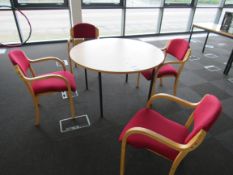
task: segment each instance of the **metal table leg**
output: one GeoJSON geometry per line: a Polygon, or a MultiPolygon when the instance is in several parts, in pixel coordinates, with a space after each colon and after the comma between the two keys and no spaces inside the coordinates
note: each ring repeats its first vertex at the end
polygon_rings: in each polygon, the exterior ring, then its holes
{"type": "Polygon", "coordinates": [[[129,82],[128,81],[128,74],[126,74],[125,83],[129,82]]]}
{"type": "Polygon", "coordinates": [[[228,75],[229,72],[232,65],[233,59],[233,48],[232,51],[227,63],[227,64],[224,70],[224,74],[227,75],[228,75]]]}
{"type": "Polygon", "coordinates": [[[192,27],[189,38],[189,44],[191,41],[191,39],[193,32],[194,27],[192,25],[192,27]]]}
{"type": "Polygon", "coordinates": [[[102,119],[103,117],[103,105],[102,90],[102,81],[101,72],[98,72],[99,87],[99,91],[100,105],[100,113],[102,119]]]}
{"type": "Polygon", "coordinates": [[[202,53],[204,53],[206,44],[209,36],[209,32],[207,32],[207,34],[204,44],[202,51],[202,53]]]}
{"type": "Polygon", "coordinates": [[[86,67],[85,69],[85,80],[86,86],[86,90],[88,90],[88,85],[87,72],[86,67]]]}
{"type": "Polygon", "coordinates": [[[150,99],[151,95],[154,82],[155,74],[155,68],[153,68],[151,81],[150,86],[148,97],[148,101],[150,99]]]}

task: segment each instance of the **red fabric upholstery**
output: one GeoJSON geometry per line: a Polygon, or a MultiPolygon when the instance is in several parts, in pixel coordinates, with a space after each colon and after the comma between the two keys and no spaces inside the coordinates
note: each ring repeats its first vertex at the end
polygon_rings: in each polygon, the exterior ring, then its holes
{"type": "Polygon", "coordinates": [[[166,50],[166,52],[172,55],[178,59],[179,60],[183,60],[186,53],[189,48],[189,42],[183,39],[175,39],[171,40],[166,50]]]}
{"type": "Polygon", "coordinates": [[[185,140],[185,144],[186,143],[202,129],[203,129],[206,131],[208,131],[215,121],[216,121],[220,114],[222,109],[221,103],[215,96],[207,94],[202,100],[198,106],[195,110],[193,115],[194,119],[194,126],[192,131],[187,137],[185,140]]]}
{"type": "MultiPolygon", "coordinates": [[[[177,76],[178,72],[177,71],[172,65],[168,64],[166,65],[165,65],[160,68],[158,73],[157,76],[159,78],[163,76],[177,76]]],[[[151,69],[141,72],[144,77],[148,80],[151,80],[152,76],[152,73],[153,69],[151,69]]]]}
{"type": "Polygon", "coordinates": [[[94,39],[98,37],[97,34],[96,30],[98,29],[94,26],[94,25],[86,23],[78,23],[80,24],[76,24],[73,28],[72,31],[73,29],[74,38],[87,38],[94,39]]]}
{"type": "MultiPolygon", "coordinates": [[[[56,78],[51,78],[49,79],[39,80],[33,81],[32,86],[33,91],[34,89],[35,94],[46,92],[59,91],[66,91],[67,89],[67,87],[64,81],[64,80],[56,78]]],[[[74,76],[73,74],[67,71],[60,71],[56,72],[49,73],[51,74],[55,74],[64,76],[69,82],[71,86],[71,90],[74,91],[76,91],[76,85],[75,81],[74,76]]],[[[44,75],[48,75],[50,74],[46,74],[44,75]]]]}
{"type": "MultiPolygon", "coordinates": [[[[189,133],[189,131],[183,126],[166,118],[154,110],[143,108],[134,115],[134,116],[125,127],[122,132],[119,138],[119,141],[121,141],[127,130],[134,127],[141,127],[149,129],[164,136],[173,140],[179,143],[184,143],[185,139],[189,133]]],[[[178,153],[177,151],[172,149],[161,143],[153,140],[145,136],[141,135],[132,135],[128,137],[127,142],[128,143],[135,147],[140,148],[144,148],[152,150],[172,160],[176,157],[178,153]]]]}
{"type": "Polygon", "coordinates": [[[9,57],[13,65],[18,65],[20,69],[21,69],[25,76],[26,74],[27,76],[27,71],[30,65],[29,61],[27,57],[23,51],[18,49],[14,49],[16,50],[11,50],[8,54],[9,57]]]}

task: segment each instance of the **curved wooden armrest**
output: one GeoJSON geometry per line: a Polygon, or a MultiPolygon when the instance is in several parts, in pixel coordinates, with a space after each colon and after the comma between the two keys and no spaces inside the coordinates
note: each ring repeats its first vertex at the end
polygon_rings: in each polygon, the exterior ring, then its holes
{"type": "Polygon", "coordinates": [[[181,144],[174,141],[149,129],[141,127],[134,127],[130,129],[129,129],[124,136],[122,141],[125,142],[126,142],[128,137],[131,135],[138,134],[146,136],[150,138],[166,145],[169,147],[178,151],[182,151],[187,149],[189,148],[187,144],[181,144]]]}
{"type": "Polygon", "coordinates": [[[61,75],[53,74],[49,74],[47,75],[42,75],[30,78],[28,77],[23,77],[28,81],[33,82],[33,81],[46,79],[55,78],[62,79],[65,83],[68,89],[71,89],[71,87],[68,80],[63,76],[61,75]]]}
{"type": "Polygon", "coordinates": [[[206,133],[204,130],[200,130],[187,144],[181,144],[174,141],[149,129],[141,127],[134,127],[130,129],[129,129],[124,136],[122,142],[125,143],[126,143],[127,139],[130,135],[136,134],[140,134],[146,136],[150,138],[166,145],[169,147],[178,151],[190,151],[194,149],[201,144],[201,143],[204,139],[206,135],[206,133]]]}
{"type": "Polygon", "coordinates": [[[45,57],[39,58],[32,60],[29,59],[30,63],[36,63],[40,62],[54,60],[52,61],[57,61],[62,67],[64,71],[66,70],[64,62],[60,59],[56,57],[50,56],[49,57],[45,57]]]}
{"type": "Polygon", "coordinates": [[[190,102],[186,100],[180,98],[169,94],[162,93],[158,93],[158,94],[153,95],[149,100],[146,105],[147,108],[150,108],[153,101],[154,101],[158,99],[167,99],[167,100],[175,102],[183,106],[185,106],[191,108],[195,108],[199,103],[200,102],[194,103],[190,102]]]}
{"type": "Polygon", "coordinates": [[[163,65],[172,64],[183,64],[182,61],[166,61],[168,62],[164,62],[163,65]]]}

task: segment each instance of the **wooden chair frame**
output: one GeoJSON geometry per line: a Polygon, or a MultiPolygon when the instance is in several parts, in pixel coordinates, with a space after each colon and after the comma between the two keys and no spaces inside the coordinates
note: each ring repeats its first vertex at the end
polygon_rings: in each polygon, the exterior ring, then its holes
{"type": "MultiPolygon", "coordinates": [[[[183,60],[181,61],[170,61],[162,63],[157,69],[155,75],[153,86],[153,90],[152,94],[155,94],[156,92],[156,80],[158,75],[159,69],[163,67],[163,66],[168,64],[179,65],[178,71],[177,72],[177,76],[172,75],[166,76],[161,77],[160,80],[160,86],[162,86],[162,78],[165,77],[173,77],[175,78],[173,88],[173,92],[176,97],[177,92],[177,88],[179,79],[182,71],[186,62],[187,62],[190,57],[191,53],[191,48],[189,48],[186,53],[183,60]]],[[[140,73],[138,73],[137,79],[137,83],[136,88],[139,88],[140,80],[140,73]]],[[[166,49],[166,48],[161,49],[165,52],[165,57],[164,62],[167,56],[166,49]]]]}
{"type": "MultiPolygon", "coordinates": [[[[32,75],[32,77],[26,77],[18,65],[16,65],[14,66],[16,71],[19,76],[23,81],[26,85],[29,91],[32,96],[35,110],[35,126],[39,126],[40,122],[39,100],[39,96],[42,95],[52,93],[54,92],[48,92],[35,94],[33,90],[31,85],[33,81],[45,79],[56,78],[60,79],[64,81],[67,87],[67,93],[70,105],[71,116],[72,118],[75,117],[75,109],[73,100],[72,95],[71,87],[69,82],[65,77],[61,75],[53,74],[44,75],[36,76],[36,74],[34,70],[30,64],[29,67],[30,72],[32,75]]],[[[62,67],[65,72],[66,70],[65,66],[63,62],[63,61],[56,57],[42,57],[44,58],[33,59],[35,60],[28,59],[30,63],[34,63],[42,62],[46,61],[50,61],[52,60],[58,62],[62,67]]],[[[58,91],[53,91],[56,92],[58,91]]]]}
{"type": "MultiPolygon", "coordinates": [[[[70,30],[70,36],[71,38],[67,41],[68,53],[68,58],[69,62],[70,72],[73,73],[73,62],[71,58],[70,57],[69,53],[72,47],[74,47],[74,46],[79,44],[85,41],[89,40],[89,38],[74,38],[74,35],[73,26],[70,30]]],[[[85,67],[84,71],[85,69],[85,77],[86,85],[86,89],[88,89],[87,76],[87,70],[85,67]]],[[[98,39],[99,37],[99,30],[96,26],[96,38],[94,39],[98,39]]],[[[77,67],[77,64],[75,64],[75,67],[77,67]]]]}
{"type": "MultiPolygon", "coordinates": [[[[180,163],[189,152],[197,148],[203,141],[206,135],[206,131],[205,130],[201,130],[186,144],[180,144],[153,131],[145,128],[139,127],[136,127],[129,129],[125,134],[122,140],[121,149],[120,170],[120,175],[124,175],[125,173],[125,164],[126,152],[127,138],[131,135],[135,134],[139,134],[144,135],[173,149],[179,151],[179,153],[172,163],[172,165],[169,172],[169,175],[174,175],[176,170],[180,163]]],[[[146,108],[150,108],[152,104],[152,102],[158,99],[166,99],[177,103],[185,107],[191,108],[194,109],[197,107],[200,102],[196,103],[193,103],[174,96],[167,94],[160,93],[151,97],[147,103],[146,108]]],[[[193,112],[188,118],[188,119],[185,124],[185,128],[189,128],[193,122],[193,112]]],[[[161,156],[165,158],[167,158],[157,153],[156,154],[161,156]]],[[[156,153],[150,150],[148,150],[154,153],[156,153]]]]}

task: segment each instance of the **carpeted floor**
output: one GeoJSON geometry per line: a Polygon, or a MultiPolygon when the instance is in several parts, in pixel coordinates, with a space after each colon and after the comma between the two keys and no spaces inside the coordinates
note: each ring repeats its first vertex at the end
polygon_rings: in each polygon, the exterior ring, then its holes
{"type": "MultiPolygon", "coordinates": [[[[69,109],[68,100],[62,100],[60,93],[41,97],[41,124],[39,128],[34,127],[34,111],[31,97],[22,81],[17,76],[5,53],[0,58],[0,127],[0,175],[80,175],[119,175],[120,145],[118,137],[123,127],[136,111],[145,105],[149,86],[149,82],[141,78],[140,88],[136,90],[136,75],[129,75],[129,83],[124,83],[125,75],[117,75],[103,74],[102,80],[103,84],[104,118],[100,120],[99,107],[98,81],[96,72],[88,71],[89,85],[89,90],[85,91],[84,70],[80,67],[75,73],[79,96],[74,99],[77,113],[79,115],[86,114],[90,117],[91,126],[89,127],[65,133],[60,133],[59,120],[69,117],[69,109]]],[[[217,36],[211,36],[208,41],[208,47],[203,55],[201,51],[204,38],[192,38],[192,57],[186,65],[180,80],[177,95],[193,102],[199,101],[204,94],[211,93],[217,96],[222,101],[223,109],[221,116],[209,133],[203,144],[199,148],[188,155],[177,169],[177,175],[233,175],[233,107],[233,84],[228,79],[233,77],[233,69],[226,77],[222,73],[233,46],[232,40],[217,36]],[[214,64],[222,70],[211,72],[203,67],[214,64]]],[[[127,154],[127,164],[126,175],[164,175],[169,173],[170,162],[147,151],[129,147],[127,154]]],[[[57,44],[50,44],[27,46],[23,47],[30,58],[35,58],[52,55],[67,60],[67,53],[66,42],[57,44]]],[[[182,108],[176,104],[164,101],[158,101],[153,107],[170,118],[183,124],[190,111],[182,108]]],[[[38,64],[36,71],[40,73],[59,69],[54,62],[46,64],[38,64]]],[[[158,92],[172,93],[173,79],[164,79],[164,87],[157,87],[158,92]]],[[[150,41],[151,44],[161,47],[167,42],[164,41],[150,41]]]]}

